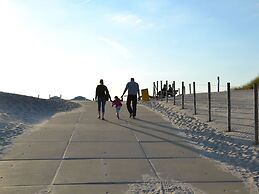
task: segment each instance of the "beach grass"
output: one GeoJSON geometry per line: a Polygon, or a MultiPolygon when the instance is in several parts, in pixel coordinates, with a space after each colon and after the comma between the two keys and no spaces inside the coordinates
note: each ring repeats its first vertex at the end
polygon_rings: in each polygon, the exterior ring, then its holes
{"type": "Polygon", "coordinates": [[[257,83],[259,87],[259,74],[258,76],[249,82],[245,84],[242,86],[235,88],[237,90],[244,90],[253,89],[253,85],[256,83],[257,83]]]}

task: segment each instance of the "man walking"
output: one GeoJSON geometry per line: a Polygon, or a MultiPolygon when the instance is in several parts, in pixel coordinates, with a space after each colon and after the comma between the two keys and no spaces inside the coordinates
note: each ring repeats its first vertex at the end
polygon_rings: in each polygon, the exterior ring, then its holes
{"type": "Polygon", "coordinates": [[[128,89],[127,106],[128,111],[130,114],[130,119],[131,117],[135,118],[136,117],[137,101],[138,97],[137,99],[137,93],[139,97],[140,100],[139,84],[134,81],[134,78],[131,78],[131,81],[127,83],[126,87],[121,97],[122,99],[123,97],[123,96],[126,92],[128,89]]]}

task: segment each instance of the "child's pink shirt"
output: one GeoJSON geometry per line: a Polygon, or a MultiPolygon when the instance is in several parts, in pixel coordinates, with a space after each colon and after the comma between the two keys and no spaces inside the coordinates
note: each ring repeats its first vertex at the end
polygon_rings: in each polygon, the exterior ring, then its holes
{"type": "Polygon", "coordinates": [[[119,107],[123,106],[122,105],[121,101],[119,100],[114,100],[116,101],[112,101],[112,106],[116,105],[115,106],[116,108],[119,107]]]}

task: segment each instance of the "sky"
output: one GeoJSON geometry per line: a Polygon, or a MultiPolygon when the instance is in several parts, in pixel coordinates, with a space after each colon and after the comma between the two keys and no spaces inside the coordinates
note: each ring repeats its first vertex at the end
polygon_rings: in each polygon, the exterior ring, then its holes
{"type": "Polygon", "coordinates": [[[207,82],[211,82],[212,90],[216,90],[217,76],[220,77],[221,90],[225,90],[227,81],[233,86],[239,86],[248,82],[259,74],[259,0],[219,0],[215,1],[201,0],[48,0],[0,0],[0,91],[45,98],[62,95],[64,99],[70,99],[76,96],[84,96],[90,99],[94,98],[96,88],[100,79],[104,79],[104,83],[108,88],[112,96],[121,96],[127,82],[133,77],[139,84],[141,89],[148,89],[151,95],[153,91],[153,81],[167,80],[171,83],[176,80],[176,88],[180,87],[182,80],[187,85],[195,81],[197,91],[206,91],[207,82]]]}

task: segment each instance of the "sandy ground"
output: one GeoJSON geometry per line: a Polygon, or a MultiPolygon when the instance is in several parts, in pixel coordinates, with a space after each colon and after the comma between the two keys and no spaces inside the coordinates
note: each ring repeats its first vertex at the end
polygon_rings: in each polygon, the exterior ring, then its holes
{"type": "Polygon", "coordinates": [[[72,110],[80,105],[73,102],[69,102],[64,100],[50,100],[40,99],[32,97],[20,95],[5,93],[0,91],[0,156],[4,152],[5,148],[12,142],[12,139],[21,134],[27,129],[31,127],[35,124],[42,122],[46,120],[56,113],[59,112],[72,110]]]}
{"type": "Polygon", "coordinates": [[[31,130],[27,135],[23,135],[15,140],[11,150],[3,158],[0,169],[1,181],[0,193],[22,193],[26,194],[33,193],[60,193],[64,194],[79,193],[118,193],[175,194],[203,194],[204,192],[217,194],[222,193],[255,193],[246,188],[239,179],[231,175],[214,162],[200,156],[200,150],[193,147],[193,143],[178,135],[181,130],[172,126],[157,114],[142,105],[138,106],[137,119],[130,119],[124,104],[121,113],[121,120],[117,119],[111,106],[107,107],[106,121],[98,120],[96,116],[96,102],[82,103],[82,108],[66,113],[59,113],[54,116],[40,128],[31,130]]]}
{"type": "Polygon", "coordinates": [[[181,129],[180,134],[188,138],[203,150],[204,156],[215,160],[224,165],[226,169],[243,179],[249,187],[254,187],[255,192],[258,192],[259,182],[259,159],[258,155],[259,147],[254,144],[254,139],[253,100],[253,95],[252,91],[232,91],[231,95],[232,101],[232,132],[227,132],[227,109],[226,92],[216,93],[212,93],[212,122],[208,122],[208,109],[207,94],[197,94],[197,115],[194,115],[193,100],[192,95],[186,95],[185,102],[185,109],[182,109],[181,104],[181,96],[176,96],[176,105],[174,105],[171,98],[167,104],[165,100],[152,100],[144,104],[154,110],[162,114],[166,118],[170,120],[173,125],[181,129]]]}

